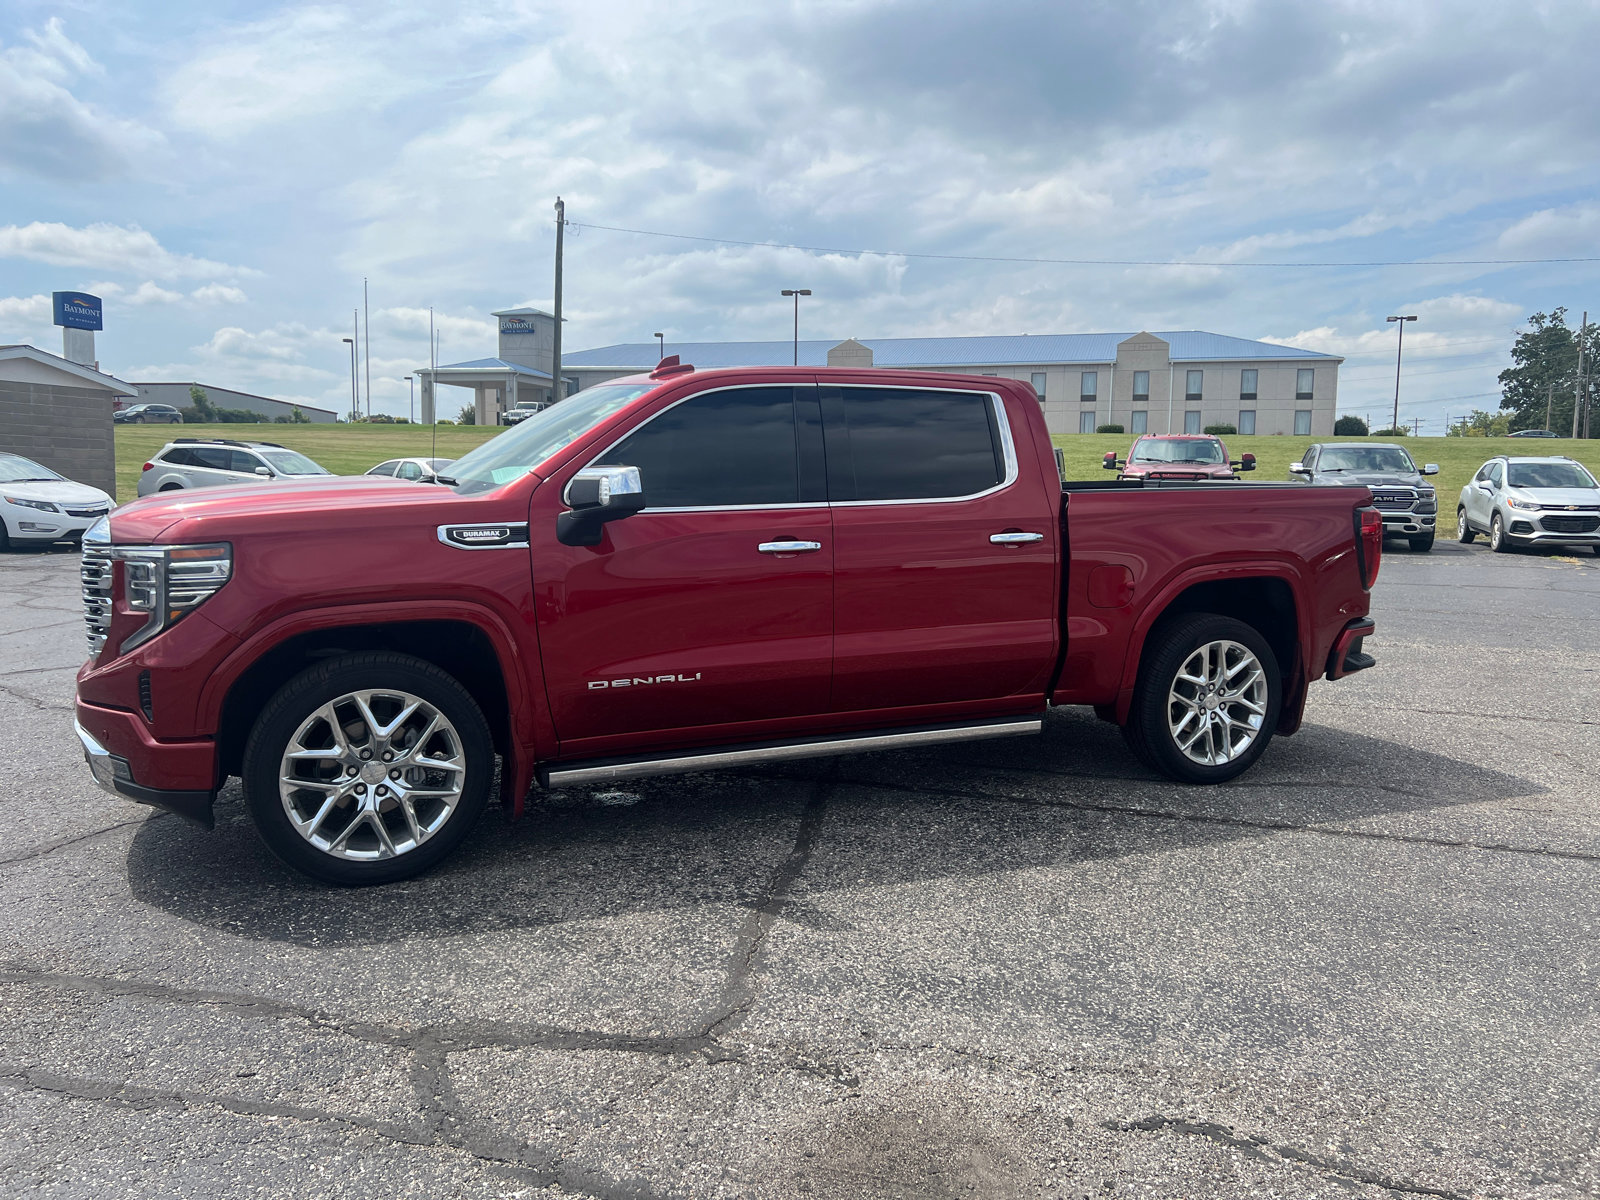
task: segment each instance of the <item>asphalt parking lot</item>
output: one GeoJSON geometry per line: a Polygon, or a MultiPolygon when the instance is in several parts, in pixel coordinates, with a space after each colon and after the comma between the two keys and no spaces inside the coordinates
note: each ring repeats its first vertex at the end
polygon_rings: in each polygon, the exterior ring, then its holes
{"type": "Polygon", "coordinates": [[[112,798],[92,786],[71,731],[70,697],[84,642],[72,552],[0,555],[0,812],[0,1194],[37,1196],[608,1197],[1590,1196],[1600,1192],[1600,557],[1503,554],[1442,542],[1430,556],[1390,544],[1375,597],[1377,669],[1313,691],[1306,727],[1233,785],[1201,790],[1155,781],[1089,713],[1054,713],[1044,738],[807,763],[763,774],[706,775],[549,796],[516,825],[491,813],[461,852],[429,877],[380,890],[334,891],[289,873],[259,843],[230,784],[213,834],[112,798]]]}

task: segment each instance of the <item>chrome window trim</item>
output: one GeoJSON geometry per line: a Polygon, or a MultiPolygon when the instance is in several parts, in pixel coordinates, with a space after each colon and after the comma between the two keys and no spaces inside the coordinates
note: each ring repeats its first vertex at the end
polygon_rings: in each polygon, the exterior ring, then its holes
{"type": "MultiPolygon", "coordinates": [[[[854,501],[798,502],[789,504],[647,507],[636,514],[798,510],[914,504],[955,503],[982,498],[1010,487],[1017,481],[1020,471],[1012,433],[1003,400],[999,393],[983,389],[872,383],[791,383],[784,384],[732,384],[698,391],[673,402],[630,429],[592,457],[580,470],[598,465],[598,461],[650,422],[681,404],[702,396],[724,391],[773,386],[863,388],[934,392],[984,396],[988,399],[999,429],[1005,476],[998,484],[978,492],[960,496],[854,501]]],[[[571,482],[570,478],[562,493],[562,504],[570,504],[568,492],[571,482]]]]}

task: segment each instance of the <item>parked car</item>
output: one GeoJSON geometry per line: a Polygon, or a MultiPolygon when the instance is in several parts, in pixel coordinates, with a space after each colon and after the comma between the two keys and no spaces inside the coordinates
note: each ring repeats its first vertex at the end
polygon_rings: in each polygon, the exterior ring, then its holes
{"type": "Polygon", "coordinates": [[[1479,533],[1487,533],[1491,550],[1502,552],[1521,546],[1586,546],[1600,556],[1600,485],[1584,466],[1565,456],[1531,457],[1500,455],[1488,460],[1459,494],[1456,531],[1461,542],[1470,544],[1479,533]]]}
{"type": "Polygon", "coordinates": [[[1236,479],[1238,473],[1256,470],[1254,454],[1244,453],[1239,461],[1231,460],[1226,447],[1219,437],[1212,435],[1145,435],[1136,437],[1125,461],[1117,459],[1115,452],[1107,452],[1103,460],[1104,470],[1118,470],[1118,479],[1141,478],[1173,480],[1236,479]]]}
{"type": "Polygon", "coordinates": [[[1511,433],[1507,436],[1521,438],[1558,438],[1562,435],[1552,431],[1541,429],[1526,429],[1511,433]]]}
{"type": "Polygon", "coordinates": [[[1432,549],[1436,536],[1437,502],[1435,490],[1423,477],[1438,474],[1438,465],[1429,463],[1419,469],[1406,450],[1397,444],[1359,442],[1313,444],[1289,469],[1291,479],[1323,486],[1365,486],[1372,491],[1374,505],[1383,515],[1385,537],[1407,537],[1412,550],[1424,552],[1432,549]]]}
{"type": "Polygon", "coordinates": [[[143,466],[137,487],[139,497],[175,490],[331,475],[327,470],[306,456],[275,443],[203,438],[179,438],[169,443],[143,466]]]}
{"type": "Polygon", "coordinates": [[[1177,780],[1214,784],[1247,770],[1275,735],[1296,732],[1310,682],[1371,667],[1369,594],[1381,562],[1382,520],[1362,490],[1273,483],[1222,488],[1206,483],[1060,483],[1041,407],[1026,381],[878,369],[752,368],[699,371],[668,358],[653,373],[596,385],[561,403],[560,419],[524,422],[455,461],[452,488],[353,480],[148,499],[120,510],[86,535],[83,570],[91,656],[78,677],[76,725],[95,780],[115,793],[210,823],[217,788],[236,775],[262,837],[290,865],[328,881],[363,885],[408,877],[438,861],[465,838],[499,778],[501,800],[519,813],[529,790],[795,758],[1039,733],[1051,705],[1093,705],[1152,768],[1177,780]],[[135,566],[149,586],[131,593],[113,585],[135,566]]]}
{"type": "Polygon", "coordinates": [[[366,476],[384,476],[431,484],[439,482],[438,476],[446,471],[453,460],[438,458],[426,458],[415,457],[386,460],[365,472],[366,476]]]}
{"type": "Polygon", "coordinates": [[[158,403],[143,403],[113,413],[113,423],[118,424],[148,424],[159,423],[180,424],[184,421],[180,410],[172,406],[158,403]]]}
{"type": "Polygon", "coordinates": [[[546,402],[536,401],[520,401],[513,407],[499,416],[499,425],[510,426],[518,424],[530,416],[542,411],[549,406],[546,402]]]}
{"type": "Polygon", "coordinates": [[[12,453],[0,452],[0,552],[20,544],[43,544],[80,538],[85,530],[112,510],[114,502],[108,494],[96,488],[72,481],[34,461],[12,453]]]}

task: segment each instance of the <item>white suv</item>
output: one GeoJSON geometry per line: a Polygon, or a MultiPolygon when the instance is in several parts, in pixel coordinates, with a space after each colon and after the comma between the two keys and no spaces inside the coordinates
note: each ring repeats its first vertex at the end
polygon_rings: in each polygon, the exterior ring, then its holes
{"type": "Polygon", "coordinates": [[[304,455],[273,443],[191,438],[181,438],[169,443],[143,467],[137,487],[139,497],[172,490],[331,475],[327,470],[304,455]]]}

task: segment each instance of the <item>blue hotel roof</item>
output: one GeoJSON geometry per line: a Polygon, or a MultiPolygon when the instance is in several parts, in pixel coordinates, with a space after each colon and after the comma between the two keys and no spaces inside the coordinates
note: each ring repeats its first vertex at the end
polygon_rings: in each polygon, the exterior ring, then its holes
{"type": "MultiPolygon", "coordinates": [[[[1107,364],[1115,361],[1117,344],[1134,335],[1127,333],[858,339],[874,353],[874,367],[1020,366],[1056,363],[1107,364]]],[[[1170,359],[1175,362],[1309,359],[1340,362],[1338,356],[1204,331],[1170,331],[1155,334],[1170,343],[1170,359]]],[[[666,343],[666,352],[700,368],[788,365],[793,361],[794,345],[790,340],[775,341],[666,343]]],[[[653,368],[662,356],[657,342],[625,343],[563,355],[563,367],[653,368]]],[[[841,339],[799,341],[800,365],[825,367],[828,353],[841,339]]]]}
{"type": "MultiPolygon", "coordinates": [[[[497,358],[485,358],[462,362],[439,365],[439,371],[459,369],[490,370],[502,370],[546,380],[551,378],[550,374],[529,367],[497,358]]],[[[649,366],[653,367],[657,364],[653,362],[649,366]]]]}

